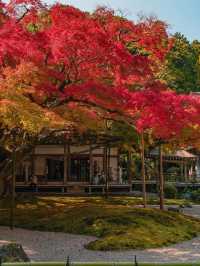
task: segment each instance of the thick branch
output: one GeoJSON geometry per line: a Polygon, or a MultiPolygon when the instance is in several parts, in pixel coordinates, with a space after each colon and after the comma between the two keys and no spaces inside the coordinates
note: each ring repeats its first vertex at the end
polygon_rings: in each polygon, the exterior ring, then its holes
{"type": "Polygon", "coordinates": [[[18,23],[22,20],[23,20],[24,17],[28,14],[30,10],[26,7],[25,8],[26,10],[21,17],[17,19],[17,23],[18,23]]]}
{"type": "MultiPolygon", "coordinates": [[[[103,106],[95,102],[85,99],[77,99],[73,97],[69,97],[65,99],[60,101],[49,103],[48,102],[48,108],[54,108],[59,107],[66,105],[70,103],[77,103],[82,105],[88,108],[94,108],[108,113],[117,115],[122,118],[120,119],[118,120],[120,121],[124,121],[124,118],[127,124],[135,129],[136,129],[134,125],[133,124],[133,118],[127,114],[126,114],[119,110],[110,108],[105,106],[103,106]]],[[[44,104],[39,104],[34,98],[31,94],[26,95],[28,96],[31,101],[32,102],[36,103],[42,107],[43,108],[47,108],[44,104]]]]}

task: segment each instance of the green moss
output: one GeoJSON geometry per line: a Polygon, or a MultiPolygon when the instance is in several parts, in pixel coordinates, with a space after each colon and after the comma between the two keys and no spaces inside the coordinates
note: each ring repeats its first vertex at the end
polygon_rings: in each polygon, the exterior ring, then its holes
{"type": "MultiPolygon", "coordinates": [[[[141,249],[165,246],[182,241],[190,239],[196,236],[200,233],[200,223],[198,219],[192,218],[178,213],[163,211],[156,209],[150,209],[136,208],[135,204],[139,199],[128,197],[119,197],[106,199],[99,197],[45,197],[37,197],[30,199],[24,199],[18,200],[15,215],[15,225],[19,227],[44,231],[53,231],[91,235],[98,237],[98,239],[88,244],[87,248],[95,250],[114,250],[137,249],[141,249]]],[[[0,225],[8,225],[7,212],[2,212],[0,216],[0,225]]],[[[8,201],[1,201],[1,207],[8,207],[8,201]]]]}

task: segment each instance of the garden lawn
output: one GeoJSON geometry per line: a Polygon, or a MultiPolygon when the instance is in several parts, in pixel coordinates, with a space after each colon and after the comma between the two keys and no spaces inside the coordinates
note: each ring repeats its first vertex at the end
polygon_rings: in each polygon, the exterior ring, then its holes
{"type": "MultiPolygon", "coordinates": [[[[141,249],[165,246],[182,241],[191,239],[200,233],[200,222],[198,219],[189,217],[178,213],[163,211],[156,209],[149,209],[137,208],[135,206],[137,199],[129,197],[115,197],[107,199],[99,197],[35,197],[33,198],[19,199],[17,203],[15,214],[15,225],[22,228],[45,231],[54,231],[78,234],[92,235],[98,237],[98,239],[88,244],[87,248],[94,250],[114,250],[141,249]]],[[[0,219],[0,225],[9,226],[8,212],[1,212],[0,219]]],[[[1,208],[8,208],[8,200],[0,202],[1,208]]]]}

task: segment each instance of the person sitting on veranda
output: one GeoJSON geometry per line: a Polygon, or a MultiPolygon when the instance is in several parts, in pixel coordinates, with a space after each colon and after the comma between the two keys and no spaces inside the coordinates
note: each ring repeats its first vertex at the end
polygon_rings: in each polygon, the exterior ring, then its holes
{"type": "Polygon", "coordinates": [[[101,173],[99,179],[99,184],[104,185],[106,183],[106,179],[104,171],[101,171],[101,173]]]}
{"type": "Polygon", "coordinates": [[[33,190],[37,191],[36,190],[38,183],[38,179],[36,175],[35,175],[31,178],[30,182],[30,186],[33,190]]]}

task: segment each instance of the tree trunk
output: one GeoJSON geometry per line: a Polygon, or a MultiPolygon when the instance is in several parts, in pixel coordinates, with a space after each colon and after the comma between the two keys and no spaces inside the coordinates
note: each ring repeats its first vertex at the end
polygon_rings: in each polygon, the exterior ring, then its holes
{"type": "Polygon", "coordinates": [[[159,189],[160,205],[160,210],[164,210],[164,182],[163,167],[163,157],[162,146],[160,143],[159,148],[159,189]]]}
{"type": "Polygon", "coordinates": [[[16,175],[16,151],[13,151],[12,156],[12,182],[11,197],[10,214],[10,229],[13,230],[14,228],[14,219],[15,203],[15,191],[16,175]]]}
{"type": "Polygon", "coordinates": [[[109,194],[109,185],[110,171],[109,173],[110,167],[110,147],[108,147],[106,151],[106,198],[108,198],[109,194]]]}
{"type": "Polygon", "coordinates": [[[68,172],[67,168],[68,166],[67,158],[68,160],[67,155],[67,144],[65,143],[65,139],[64,142],[64,182],[63,182],[65,186],[67,184],[68,172]]]}
{"type": "Polygon", "coordinates": [[[132,158],[131,154],[132,155],[130,150],[128,150],[128,154],[127,167],[128,182],[129,186],[129,192],[132,192],[132,177],[131,172],[132,162],[132,158]]]}
{"type": "Polygon", "coordinates": [[[104,175],[105,181],[104,179],[105,183],[105,197],[108,198],[108,148],[106,147],[104,147],[103,158],[103,169],[104,175]]]}
{"type": "Polygon", "coordinates": [[[146,180],[145,165],[145,161],[144,146],[144,135],[145,134],[141,133],[141,162],[142,166],[141,164],[142,181],[142,185],[143,199],[143,205],[145,209],[147,205],[146,187],[146,180]]]}
{"type": "Polygon", "coordinates": [[[89,158],[89,193],[90,195],[92,191],[91,190],[91,186],[93,183],[94,174],[93,171],[94,173],[93,168],[93,153],[92,146],[90,143],[89,158]]]}

